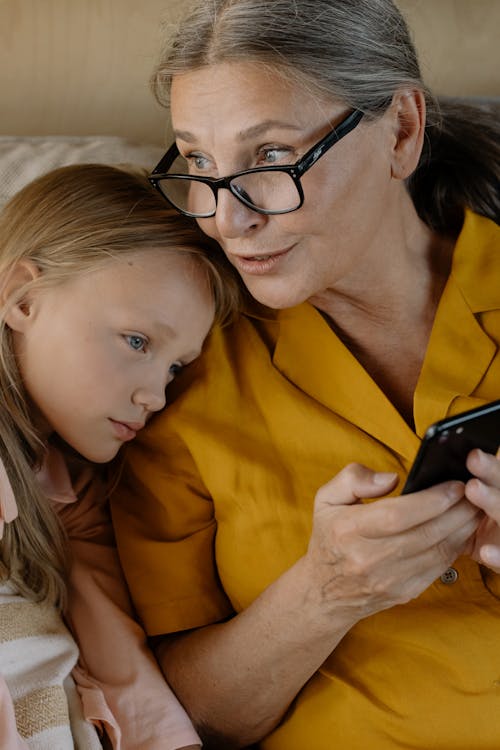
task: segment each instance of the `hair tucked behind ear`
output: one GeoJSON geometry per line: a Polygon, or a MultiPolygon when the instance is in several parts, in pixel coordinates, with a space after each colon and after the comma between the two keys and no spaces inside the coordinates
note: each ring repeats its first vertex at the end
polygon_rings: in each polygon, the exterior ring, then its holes
{"type": "Polygon", "coordinates": [[[0,317],[0,454],[13,488],[19,511],[19,518],[5,526],[3,539],[0,543],[0,577],[9,579],[23,594],[63,606],[65,593],[65,539],[58,520],[36,479],[35,471],[42,463],[46,446],[42,442],[32,422],[30,406],[13,354],[12,335],[4,319],[6,307],[18,301],[35,286],[50,288],[78,275],[96,270],[114,258],[154,248],[163,248],[165,252],[189,256],[202,269],[215,300],[217,321],[224,322],[236,310],[239,300],[239,289],[235,274],[225,260],[219,248],[201,233],[196,224],[170,208],[142,175],[103,165],[80,165],[58,169],[34,181],[15,196],[0,214],[0,293],[10,273],[20,261],[29,260],[38,267],[40,274],[13,298],[4,299],[0,317]]]}
{"type": "Polygon", "coordinates": [[[500,113],[484,107],[470,105],[460,100],[440,99],[441,120],[435,125],[428,127],[423,149],[418,167],[408,181],[408,187],[420,217],[436,231],[458,234],[463,220],[463,208],[466,206],[500,224],[500,113]]]}
{"type": "Polygon", "coordinates": [[[237,61],[255,62],[281,72],[288,79],[317,93],[319,97],[336,100],[364,111],[368,116],[377,117],[384,112],[399,89],[423,90],[427,105],[427,145],[414,178],[409,181],[410,191],[420,215],[430,226],[442,231],[455,233],[460,226],[465,206],[499,222],[500,136],[499,116],[471,106],[440,104],[423,82],[414,45],[404,19],[392,0],[209,0],[197,0],[164,50],[152,79],[152,88],[159,102],[168,107],[172,77],[213,64],[237,61]]]}

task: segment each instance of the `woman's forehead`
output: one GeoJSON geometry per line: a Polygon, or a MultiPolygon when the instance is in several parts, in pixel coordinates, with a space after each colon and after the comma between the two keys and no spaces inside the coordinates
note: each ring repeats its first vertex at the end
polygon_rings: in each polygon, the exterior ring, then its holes
{"type": "Polygon", "coordinates": [[[224,129],[225,125],[244,131],[260,127],[262,122],[275,120],[289,127],[300,127],[310,120],[332,116],[336,110],[341,111],[344,106],[307,89],[305,85],[292,80],[281,72],[255,62],[226,62],[197,69],[175,76],[172,81],[171,102],[172,120],[176,133],[184,135],[191,132],[191,128],[200,129],[211,123],[219,129],[224,129]]]}

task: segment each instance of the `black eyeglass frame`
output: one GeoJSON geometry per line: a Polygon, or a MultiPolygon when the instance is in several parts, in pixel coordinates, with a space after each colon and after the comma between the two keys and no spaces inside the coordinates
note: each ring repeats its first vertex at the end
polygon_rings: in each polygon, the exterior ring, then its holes
{"type": "Polygon", "coordinates": [[[300,179],[328,150],[356,127],[363,117],[363,111],[355,109],[335,127],[306,152],[304,156],[292,165],[274,165],[259,167],[241,171],[228,176],[219,178],[207,177],[185,174],[169,174],[168,170],[179,154],[178,146],[174,142],[148,177],[149,181],[174,208],[184,215],[193,218],[209,218],[215,215],[217,207],[218,191],[223,188],[229,190],[239,201],[252,210],[265,215],[276,215],[288,213],[298,210],[304,204],[304,195],[300,179]],[[231,183],[235,178],[250,174],[275,171],[285,172],[290,175],[296,187],[299,197],[299,203],[295,208],[280,210],[270,210],[257,207],[247,200],[231,183]],[[165,179],[188,180],[203,183],[211,189],[214,195],[215,203],[215,210],[209,213],[192,213],[178,207],[164,194],[159,185],[160,181],[165,179]]]}

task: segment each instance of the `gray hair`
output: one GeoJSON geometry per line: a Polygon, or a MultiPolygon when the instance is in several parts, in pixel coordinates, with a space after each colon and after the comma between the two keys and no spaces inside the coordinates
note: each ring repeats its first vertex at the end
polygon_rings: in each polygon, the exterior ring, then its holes
{"type": "Polygon", "coordinates": [[[213,0],[197,3],[180,25],[169,56],[157,70],[157,93],[161,96],[169,91],[164,85],[169,76],[191,69],[222,62],[250,60],[267,64],[293,79],[307,83],[321,96],[342,101],[367,113],[379,111],[399,86],[414,86],[424,88],[415,49],[404,19],[391,0],[265,0],[213,0]]]}
{"type": "Polygon", "coordinates": [[[499,222],[500,196],[499,191],[500,159],[498,118],[486,109],[457,106],[455,102],[438,101],[423,81],[415,48],[405,20],[392,0],[197,0],[179,25],[172,41],[167,44],[152,78],[153,92],[160,103],[168,107],[171,83],[174,76],[221,62],[251,61],[277,70],[288,79],[317,93],[321,98],[332,99],[362,110],[369,117],[378,117],[389,106],[396,91],[406,88],[417,89],[424,93],[427,105],[427,134],[419,166],[407,184],[420,216],[433,228],[440,231],[457,232],[460,226],[465,205],[499,222]]]}

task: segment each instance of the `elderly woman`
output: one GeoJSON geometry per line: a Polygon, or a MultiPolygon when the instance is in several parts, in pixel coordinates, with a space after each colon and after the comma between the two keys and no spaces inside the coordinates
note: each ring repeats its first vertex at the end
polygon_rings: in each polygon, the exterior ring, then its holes
{"type": "Polygon", "coordinates": [[[154,82],[158,97],[170,104],[176,141],[152,175],[165,197],[219,243],[252,295],[238,322],[213,335],[201,359],[178,381],[175,401],[131,447],[123,481],[113,505],[120,552],[135,604],[148,633],[156,638],[162,668],[210,747],[241,747],[258,742],[265,750],[400,749],[483,750],[500,747],[500,460],[476,449],[466,459],[472,477],[401,496],[402,485],[427,426],[436,420],[500,397],[500,265],[498,124],[488,112],[437,103],[422,81],[408,29],[392,0],[203,0],[196,4],[158,66],[154,82]]]}

